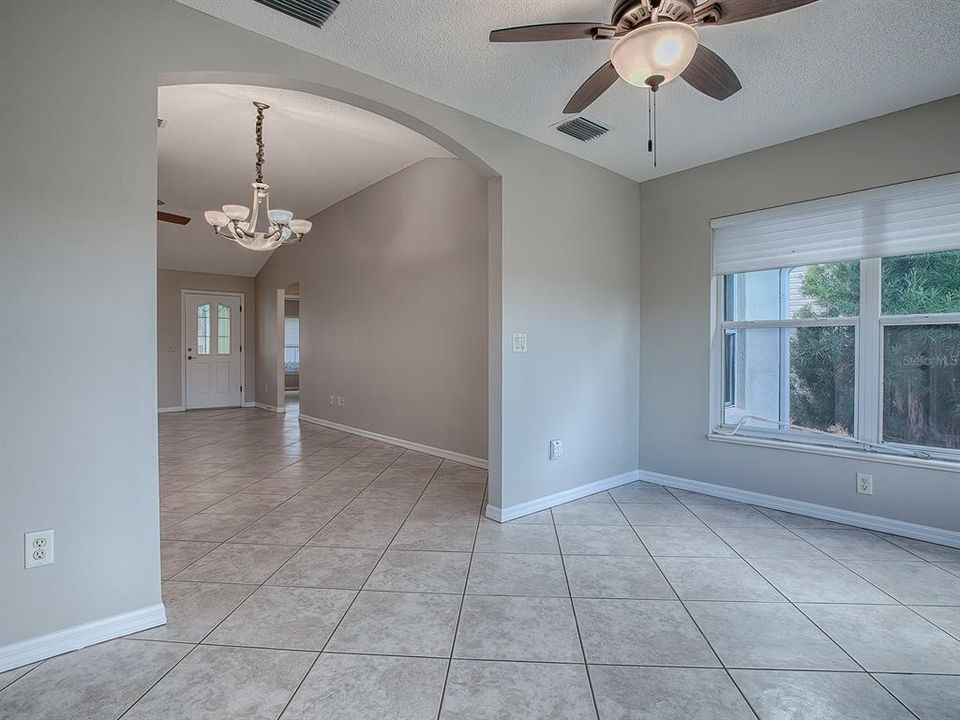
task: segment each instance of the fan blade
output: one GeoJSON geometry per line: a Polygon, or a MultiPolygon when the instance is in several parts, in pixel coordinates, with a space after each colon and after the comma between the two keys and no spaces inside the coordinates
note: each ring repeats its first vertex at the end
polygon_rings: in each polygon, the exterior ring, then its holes
{"type": "Polygon", "coordinates": [[[738,77],[725,61],[712,51],[701,44],[697,49],[692,60],[685,70],[681,73],[680,77],[697,90],[711,97],[722,101],[739,91],[742,87],[738,77]]]}
{"type": "Polygon", "coordinates": [[[158,221],[168,222],[180,225],[185,225],[189,223],[191,219],[190,217],[184,216],[162,211],[157,211],[157,217],[158,221]]]}
{"type": "Polygon", "coordinates": [[[608,61],[590,76],[581,86],[567,104],[563,111],[568,114],[581,112],[603,94],[620,77],[612,63],[608,61]]]}
{"type": "MultiPolygon", "coordinates": [[[[715,24],[719,25],[728,24],[759,18],[789,10],[813,3],[817,0],[718,0],[713,4],[720,7],[720,18],[715,24]]],[[[698,15],[702,8],[697,8],[698,15]]]]}
{"type": "Polygon", "coordinates": [[[612,36],[615,31],[615,27],[601,23],[553,23],[522,26],[500,29],[492,31],[489,38],[490,42],[529,42],[563,40],[580,39],[591,39],[598,31],[607,32],[612,36]]]}

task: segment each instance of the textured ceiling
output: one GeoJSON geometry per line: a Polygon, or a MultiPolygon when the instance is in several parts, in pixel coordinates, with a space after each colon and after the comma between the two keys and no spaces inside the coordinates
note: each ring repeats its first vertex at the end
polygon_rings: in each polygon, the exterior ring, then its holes
{"type": "Polygon", "coordinates": [[[165,123],[158,131],[158,194],[168,211],[193,216],[195,220],[184,227],[158,222],[158,262],[160,268],[255,276],[271,254],[249,251],[216,236],[203,219],[203,211],[227,204],[251,205],[256,146],[254,133],[256,111],[251,103],[255,99],[269,103],[264,126],[265,153],[264,178],[271,186],[271,207],[292,210],[297,217],[306,218],[367,187],[427,157],[451,157],[448,152],[431,141],[401,125],[364,110],[313,95],[285,90],[223,85],[194,85],[160,87],[158,95],[158,115],[165,123]]]}
{"type": "Polygon", "coordinates": [[[659,96],[659,167],[654,169],[646,150],[646,99],[644,92],[620,82],[584,114],[615,129],[605,137],[585,144],[557,133],[552,126],[563,119],[562,107],[583,80],[609,57],[609,43],[589,41],[492,45],[486,41],[489,30],[510,25],[563,21],[608,21],[614,2],[610,0],[408,0],[401,2],[345,0],[322,29],[313,28],[249,0],[178,0],[185,5],[371,75],[594,162],[633,179],[642,180],[960,93],[960,0],[828,0],[763,19],[701,30],[701,42],[724,57],[738,74],[745,89],[722,104],[698,93],[679,81],[664,87],[659,96]]]}

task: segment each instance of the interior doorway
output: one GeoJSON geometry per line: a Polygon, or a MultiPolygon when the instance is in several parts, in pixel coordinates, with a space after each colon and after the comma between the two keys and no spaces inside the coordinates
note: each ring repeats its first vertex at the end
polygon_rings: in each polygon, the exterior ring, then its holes
{"type": "Polygon", "coordinates": [[[240,407],[243,403],[243,347],[242,294],[183,292],[183,344],[184,404],[186,410],[207,408],[240,407]]]}

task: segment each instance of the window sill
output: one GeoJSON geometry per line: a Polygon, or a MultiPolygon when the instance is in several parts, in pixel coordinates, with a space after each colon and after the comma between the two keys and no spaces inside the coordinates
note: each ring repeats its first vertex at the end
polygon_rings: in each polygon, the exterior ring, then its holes
{"type": "Polygon", "coordinates": [[[796,441],[739,434],[734,436],[710,430],[708,440],[738,445],[762,447],[882,463],[960,473],[960,463],[941,459],[927,459],[859,449],[806,443],[796,441]]]}

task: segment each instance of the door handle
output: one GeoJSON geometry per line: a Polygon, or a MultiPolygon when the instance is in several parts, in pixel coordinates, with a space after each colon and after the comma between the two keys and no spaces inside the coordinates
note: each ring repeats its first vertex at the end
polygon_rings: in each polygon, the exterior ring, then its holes
{"type": "Polygon", "coordinates": [[[193,358],[192,356],[188,355],[187,358],[187,360],[192,360],[193,358]]]}

